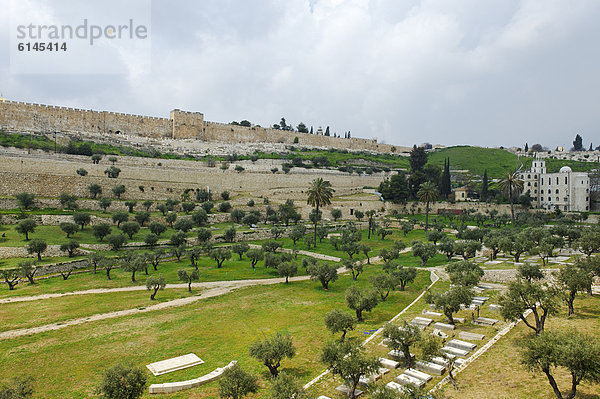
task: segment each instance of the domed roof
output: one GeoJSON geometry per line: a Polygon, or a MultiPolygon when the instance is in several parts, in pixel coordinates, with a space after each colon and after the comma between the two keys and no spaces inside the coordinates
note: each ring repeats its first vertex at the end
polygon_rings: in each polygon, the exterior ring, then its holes
{"type": "Polygon", "coordinates": [[[568,166],[563,166],[562,168],[561,166],[560,173],[568,173],[572,172],[572,169],[568,166]]]}

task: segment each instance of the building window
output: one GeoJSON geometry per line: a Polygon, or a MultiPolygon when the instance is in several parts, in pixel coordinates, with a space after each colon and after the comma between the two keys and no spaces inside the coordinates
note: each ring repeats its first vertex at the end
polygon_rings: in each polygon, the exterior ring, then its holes
{"type": "Polygon", "coordinates": [[[541,192],[539,193],[544,194],[544,190],[543,189],[539,191],[541,192]]]}
{"type": "Polygon", "coordinates": [[[565,184],[568,184],[568,178],[569,177],[565,176],[565,184]]]}
{"type": "Polygon", "coordinates": [[[527,182],[527,186],[530,187],[531,186],[531,182],[527,182]]]}
{"type": "Polygon", "coordinates": [[[566,211],[568,210],[568,206],[565,205],[564,208],[565,212],[566,211]]]}
{"type": "Polygon", "coordinates": [[[559,202],[559,197],[556,197],[556,202],[559,202]]]}
{"type": "Polygon", "coordinates": [[[537,190],[534,190],[534,194],[537,194],[537,190]]]}
{"type": "Polygon", "coordinates": [[[556,192],[554,193],[559,194],[559,189],[556,189],[556,192]]]}
{"type": "Polygon", "coordinates": [[[531,175],[530,174],[526,177],[529,179],[531,179],[531,175]]]}
{"type": "Polygon", "coordinates": [[[556,177],[556,184],[559,184],[559,179],[560,178],[556,177]]]}
{"type": "Polygon", "coordinates": [[[568,198],[566,197],[564,197],[563,201],[566,202],[568,202],[568,198]]]}
{"type": "Polygon", "coordinates": [[[534,181],[534,187],[537,187],[538,186],[536,181],[535,183],[534,181]]]}
{"type": "Polygon", "coordinates": [[[534,178],[537,179],[537,175],[534,175],[534,178]]]}

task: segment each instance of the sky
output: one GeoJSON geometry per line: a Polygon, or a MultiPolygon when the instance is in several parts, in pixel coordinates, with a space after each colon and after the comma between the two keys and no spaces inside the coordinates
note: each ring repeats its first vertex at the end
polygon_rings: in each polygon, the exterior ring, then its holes
{"type": "MultiPolygon", "coordinates": [[[[300,122],[315,128],[330,126],[332,134],[350,131],[353,137],[376,138],[383,143],[409,145],[427,142],[441,145],[517,146],[538,143],[548,147],[571,146],[576,133],[582,135],[585,147],[600,145],[600,45],[600,2],[596,0],[561,1],[549,0],[223,0],[120,0],[121,7],[111,7],[108,1],[78,1],[77,11],[67,0],[0,0],[0,16],[0,91],[6,99],[164,117],[174,108],[203,113],[207,121],[226,122],[244,120],[267,127],[283,118],[295,126],[300,122]],[[29,18],[40,24],[58,20],[68,12],[87,18],[145,16],[149,19],[149,40],[139,41],[98,63],[88,56],[72,59],[62,73],[30,73],[14,60],[14,20],[29,18]],[[118,73],[103,73],[104,63],[121,67],[118,73]]],[[[38,72],[44,72],[44,62],[31,62],[38,72]]]]}

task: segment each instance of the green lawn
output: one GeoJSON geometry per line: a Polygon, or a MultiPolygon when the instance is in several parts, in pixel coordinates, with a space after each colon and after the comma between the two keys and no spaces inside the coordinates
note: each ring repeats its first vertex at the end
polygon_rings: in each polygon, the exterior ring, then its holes
{"type": "Polygon", "coordinates": [[[501,149],[465,146],[455,146],[432,151],[428,156],[428,163],[442,167],[446,158],[450,158],[450,169],[468,170],[473,174],[482,176],[487,168],[489,178],[499,178],[510,169],[515,169],[519,167],[520,163],[516,155],[506,150],[501,149]]]}
{"type": "Polygon", "coordinates": [[[0,306],[0,331],[7,331],[67,321],[72,319],[90,316],[96,314],[149,306],[157,303],[198,294],[202,291],[194,288],[190,294],[186,288],[161,290],[157,293],[155,301],[150,301],[150,291],[119,292],[100,294],[71,296],[26,302],[7,303],[0,306]]]}
{"type": "MultiPolygon", "coordinates": [[[[242,289],[221,297],[212,298],[186,306],[162,311],[90,323],[35,335],[0,341],[0,361],[4,366],[0,371],[0,380],[5,381],[26,371],[37,377],[35,385],[36,398],[88,398],[101,377],[102,370],[115,363],[128,362],[142,366],[152,362],[192,352],[200,356],[206,364],[158,377],[150,376],[149,383],[155,383],[191,379],[223,366],[232,360],[238,360],[242,367],[259,376],[263,387],[267,386],[266,368],[248,356],[248,347],[255,339],[277,331],[291,333],[297,350],[297,357],[283,362],[282,369],[293,373],[306,382],[322,371],[323,367],[318,360],[322,344],[331,336],[324,328],[323,315],[333,308],[345,308],[344,292],[353,283],[347,274],[331,285],[329,291],[324,291],[318,283],[310,281],[242,289]]],[[[429,273],[420,272],[416,281],[404,292],[395,292],[373,311],[365,314],[365,319],[351,335],[364,336],[363,331],[376,328],[410,303],[420,289],[429,284],[429,273]]],[[[202,387],[167,396],[171,398],[216,398],[217,383],[212,383],[202,387]]],[[[380,266],[373,266],[355,283],[361,286],[368,286],[367,276],[380,270],[380,266]]],[[[257,398],[266,396],[264,390],[253,396],[257,398]]]]}
{"type": "MultiPolygon", "coordinates": [[[[144,285],[147,277],[143,271],[136,273],[136,283],[131,282],[131,273],[115,267],[111,272],[111,280],[107,279],[105,271],[99,269],[95,275],[90,271],[85,271],[73,274],[66,281],[60,276],[36,280],[36,284],[32,285],[25,281],[17,285],[15,289],[11,291],[4,285],[0,291],[0,297],[19,296],[29,296],[50,293],[60,293],[98,288],[113,288],[137,285],[144,285]]],[[[224,262],[221,268],[217,268],[216,262],[205,256],[198,259],[199,282],[251,279],[259,279],[279,277],[276,270],[272,268],[264,268],[264,261],[259,261],[254,271],[251,267],[250,260],[244,256],[241,262],[237,254],[232,254],[232,258],[224,262]]],[[[158,267],[158,271],[154,271],[151,265],[147,268],[150,275],[162,274],[168,284],[181,283],[178,278],[178,270],[183,269],[193,271],[189,258],[183,258],[179,262],[174,259],[161,262],[158,267]]],[[[297,261],[299,266],[297,275],[306,275],[305,269],[301,267],[303,256],[298,256],[297,261]]]]}

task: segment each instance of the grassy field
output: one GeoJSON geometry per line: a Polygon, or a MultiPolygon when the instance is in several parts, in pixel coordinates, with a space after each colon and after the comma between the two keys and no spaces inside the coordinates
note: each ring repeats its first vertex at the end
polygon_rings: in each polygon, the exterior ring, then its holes
{"type": "Polygon", "coordinates": [[[428,163],[438,166],[443,167],[444,159],[450,158],[450,169],[468,170],[473,174],[482,176],[487,168],[488,178],[499,178],[510,169],[515,169],[519,167],[520,163],[516,155],[506,150],[501,149],[464,146],[456,146],[442,149],[429,153],[428,159],[428,163]]]}
{"type": "Polygon", "coordinates": [[[34,327],[52,323],[56,323],[97,314],[148,306],[154,304],[201,293],[200,289],[193,289],[191,294],[186,288],[170,289],[163,290],[158,292],[154,302],[149,299],[150,291],[119,292],[87,295],[70,296],[40,300],[32,302],[19,302],[3,304],[0,307],[0,331],[6,331],[34,327]]]}
{"type": "MultiPolygon", "coordinates": [[[[550,399],[555,397],[545,375],[541,372],[537,374],[530,373],[520,365],[518,344],[524,337],[533,333],[522,322],[505,337],[458,375],[457,380],[459,387],[458,391],[450,387],[445,388],[445,393],[449,398],[472,399],[485,397],[494,398],[546,398],[550,399]]],[[[597,336],[600,325],[600,298],[581,295],[575,301],[576,315],[566,319],[566,309],[563,309],[561,315],[549,318],[546,325],[548,330],[572,327],[583,333],[597,336]]],[[[600,399],[600,385],[596,384],[582,383],[577,390],[577,398],[586,399],[600,399]]],[[[570,386],[571,376],[565,369],[559,369],[553,374],[565,396],[570,386]]]]}
{"type": "MultiPolygon", "coordinates": [[[[138,285],[143,287],[147,277],[143,271],[136,273],[136,283],[131,282],[131,273],[115,267],[111,272],[111,280],[107,279],[105,271],[99,269],[96,275],[89,271],[72,274],[66,281],[60,276],[36,280],[36,284],[32,285],[23,280],[12,292],[4,285],[0,291],[0,297],[40,295],[50,293],[60,293],[98,288],[114,288],[138,285]]],[[[245,257],[240,261],[237,254],[233,254],[232,258],[224,262],[221,268],[217,268],[216,262],[208,257],[202,257],[198,260],[199,282],[214,281],[223,281],[247,279],[258,279],[279,277],[276,270],[272,268],[264,268],[264,261],[259,261],[254,271],[251,267],[250,261],[245,257]]],[[[189,258],[182,258],[180,262],[175,259],[166,260],[160,263],[156,272],[150,264],[148,271],[150,275],[162,274],[168,284],[177,284],[181,283],[178,279],[177,271],[183,269],[193,271],[189,258]]],[[[305,269],[299,266],[297,275],[306,275],[305,269]]],[[[298,256],[297,263],[301,264],[303,256],[298,256]]]]}
{"type": "MultiPolygon", "coordinates": [[[[226,364],[231,360],[238,360],[244,368],[260,376],[262,387],[267,385],[266,368],[248,356],[248,347],[255,339],[276,331],[285,331],[291,334],[297,349],[297,356],[291,360],[284,361],[282,368],[293,373],[304,381],[308,381],[323,370],[318,358],[322,344],[330,335],[325,329],[322,318],[325,313],[334,308],[345,308],[344,292],[354,282],[347,274],[331,285],[329,291],[323,291],[318,283],[310,281],[242,289],[226,296],[208,299],[191,305],[164,311],[95,322],[32,336],[0,341],[0,362],[4,365],[0,371],[0,380],[7,380],[23,371],[36,376],[36,398],[88,398],[100,379],[101,371],[111,364],[126,361],[142,366],[151,362],[187,353],[194,352],[207,362],[203,365],[157,377],[150,377],[149,382],[154,383],[195,378],[226,364]]],[[[364,331],[378,327],[409,303],[421,288],[429,284],[429,273],[420,272],[416,281],[404,292],[394,292],[387,301],[365,315],[365,320],[351,335],[362,336],[364,331]]],[[[216,398],[217,384],[213,383],[201,388],[166,396],[170,398],[216,398]]],[[[379,270],[380,266],[373,266],[355,283],[361,286],[368,286],[367,277],[379,270]]],[[[252,397],[264,397],[264,391],[252,397]]]]}

